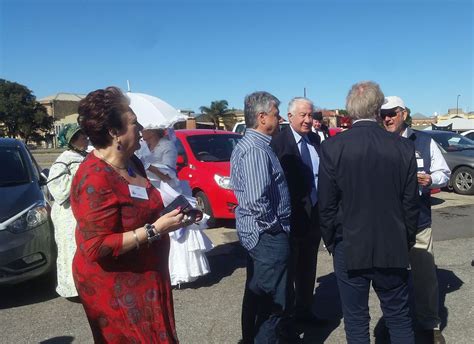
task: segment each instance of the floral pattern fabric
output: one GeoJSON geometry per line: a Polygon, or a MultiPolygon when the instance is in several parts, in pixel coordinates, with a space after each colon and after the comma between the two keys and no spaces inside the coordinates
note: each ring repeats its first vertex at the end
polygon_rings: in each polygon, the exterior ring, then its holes
{"type": "Polygon", "coordinates": [[[70,150],[66,150],[59,156],[50,168],[48,179],[48,189],[54,199],[54,203],[52,207],[51,216],[54,227],[54,235],[57,248],[57,283],[56,292],[63,297],[73,297],[78,296],[72,275],[72,261],[76,250],[75,233],[76,222],[71,209],[69,199],[72,180],[84,157],[78,153],[70,150]]]}
{"type": "MultiPolygon", "coordinates": [[[[156,220],[163,205],[160,194],[149,182],[146,188],[148,200],[130,197],[129,183],[108,165],[90,153],[79,169],[73,181],[71,192],[71,205],[78,223],[76,231],[76,241],[78,246],[73,263],[73,276],[96,343],[177,343],[171,287],[168,268],[169,236],[164,234],[161,239],[149,245],[145,244],[124,254],[119,255],[122,244],[122,233],[133,230],[156,220]]],[[[142,167],[137,158],[135,162],[142,167]]]]}

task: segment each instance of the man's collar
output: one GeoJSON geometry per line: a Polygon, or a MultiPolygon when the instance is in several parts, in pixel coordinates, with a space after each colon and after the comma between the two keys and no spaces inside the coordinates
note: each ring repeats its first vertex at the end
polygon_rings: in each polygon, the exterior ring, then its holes
{"type": "Polygon", "coordinates": [[[375,122],[377,121],[374,119],[359,119],[357,120],[356,120],[352,123],[354,124],[358,122],[366,121],[375,122]]]}
{"type": "Polygon", "coordinates": [[[290,128],[292,132],[295,139],[296,143],[298,143],[303,139],[306,137],[307,137],[307,135],[303,136],[301,135],[292,128],[290,124],[290,128]]]}
{"type": "Polygon", "coordinates": [[[406,126],[406,128],[402,131],[401,136],[405,138],[409,138],[413,133],[414,135],[414,132],[410,127],[406,126]]]}
{"type": "Polygon", "coordinates": [[[260,139],[264,141],[268,144],[271,142],[272,137],[257,130],[249,128],[247,128],[245,134],[250,134],[250,136],[253,136],[260,139]]]}

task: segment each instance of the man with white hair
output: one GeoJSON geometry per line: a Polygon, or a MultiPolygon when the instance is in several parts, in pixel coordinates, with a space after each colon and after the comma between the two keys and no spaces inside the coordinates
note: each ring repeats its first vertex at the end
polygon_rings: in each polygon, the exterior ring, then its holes
{"type": "Polygon", "coordinates": [[[371,82],[361,82],[353,85],[346,99],[346,108],[353,123],[352,128],[322,143],[321,147],[318,189],[321,233],[327,248],[334,256],[334,269],[337,280],[344,318],[347,343],[370,343],[369,328],[370,315],[368,306],[369,290],[371,284],[378,296],[392,343],[414,344],[414,336],[408,302],[408,282],[409,249],[414,245],[419,211],[418,204],[415,151],[414,144],[410,141],[385,131],[377,122],[384,96],[377,83],[371,82]]]}
{"type": "Polygon", "coordinates": [[[381,117],[386,130],[411,140],[414,144],[418,170],[417,175],[419,187],[419,196],[420,214],[418,222],[415,246],[410,250],[410,263],[412,271],[415,296],[416,315],[418,323],[424,330],[430,331],[435,343],[445,343],[445,339],[440,330],[440,319],[438,309],[439,290],[433,251],[433,240],[431,224],[431,202],[430,189],[443,187],[448,183],[450,176],[450,170],[442,154],[437,145],[431,137],[425,133],[412,130],[405,122],[408,115],[408,111],[402,99],[397,96],[387,96],[381,110],[381,117]]]}
{"type": "Polygon", "coordinates": [[[275,136],[272,141],[271,145],[277,156],[284,170],[290,194],[291,204],[291,226],[290,239],[291,253],[290,280],[292,285],[290,289],[291,303],[292,308],[291,312],[297,322],[304,323],[321,324],[325,322],[315,316],[312,310],[316,273],[317,254],[321,238],[318,215],[317,188],[319,161],[319,152],[320,139],[318,135],[312,131],[314,107],[312,100],[301,97],[295,97],[288,104],[288,118],[290,125],[275,136]]]}

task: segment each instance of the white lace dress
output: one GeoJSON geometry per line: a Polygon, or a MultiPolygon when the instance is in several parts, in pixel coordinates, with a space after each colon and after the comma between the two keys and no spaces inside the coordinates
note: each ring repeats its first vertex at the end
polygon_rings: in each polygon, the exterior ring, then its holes
{"type": "MultiPolygon", "coordinates": [[[[208,215],[204,215],[203,219],[198,223],[190,225],[186,227],[170,233],[170,242],[169,267],[171,282],[173,286],[194,281],[199,277],[204,275],[210,272],[209,264],[205,253],[213,248],[212,241],[202,232],[207,226],[208,215]]],[[[179,193],[167,183],[163,182],[159,183],[157,187],[161,194],[165,206],[172,202],[179,194],[183,194],[194,208],[196,204],[195,198],[191,196],[191,191],[186,181],[179,181],[180,189],[179,193]]]]}
{"type": "MultiPolygon", "coordinates": [[[[203,233],[203,229],[207,228],[207,219],[209,218],[206,214],[203,219],[198,223],[186,227],[170,233],[170,242],[169,267],[171,282],[173,286],[194,281],[199,277],[204,275],[210,272],[209,264],[205,253],[213,248],[212,241],[203,233]]],[[[141,148],[137,153],[144,165],[146,169],[151,165],[161,169],[159,170],[172,178],[169,182],[164,182],[151,172],[147,171],[147,175],[153,185],[159,190],[165,207],[181,194],[186,197],[193,207],[196,207],[196,202],[188,183],[188,182],[178,180],[175,171],[166,165],[159,163],[154,155],[147,148],[142,141],[141,148]]]]}
{"type": "Polygon", "coordinates": [[[57,264],[57,285],[56,292],[63,297],[74,297],[78,295],[75,286],[72,275],[72,262],[76,249],[75,235],[76,221],[71,210],[69,199],[71,183],[74,176],[80,164],[85,157],[71,150],[67,150],[60,155],[51,167],[48,179],[48,188],[54,199],[51,215],[54,226],[54,235],[58,251],[57,264]]]}

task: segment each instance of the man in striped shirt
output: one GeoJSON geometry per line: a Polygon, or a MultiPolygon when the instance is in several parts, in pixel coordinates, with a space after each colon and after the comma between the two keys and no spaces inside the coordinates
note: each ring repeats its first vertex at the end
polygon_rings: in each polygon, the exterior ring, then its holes
{"type": "Polygon", "coordinates": [[[269,145],[272,137],[279,129],[279,99],[266,92],[255,92],[245,98],[244,114],[247,130],[233,151],[231,159],[231,184],[239,204],[236,210],[236,226],[240,242],[248,252],[247,277],[242,308],[242,327],[243,343],[280,343],[284,332],[281,320],[287,307],[288,268],[289,258],[290,202],[288,188],[282,168],[276,156],[269,145]]]}

